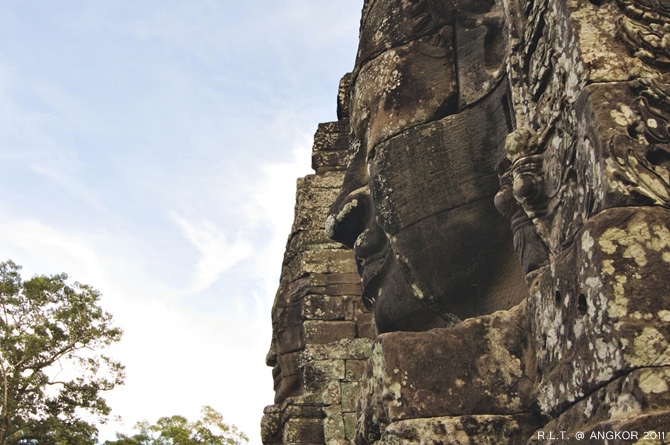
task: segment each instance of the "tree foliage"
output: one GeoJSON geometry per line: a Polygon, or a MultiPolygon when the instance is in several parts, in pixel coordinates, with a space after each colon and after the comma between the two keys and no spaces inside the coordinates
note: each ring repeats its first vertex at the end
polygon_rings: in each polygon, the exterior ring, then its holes
{"type": "Polygon", "coordinates": [[[136,424],[135,429],[139,432],[131,437],[123,434],[117,434],[117,441],[106,441],[104,445],[239,445],[248,443],[248,437],[234,426],[224,422],[221,414],[209,406],[204,406],[201,412],[201,418],[195,422],[189,422],[185,417],[177,415],[169,417],[161,417],[153,426],[145,421],[136,424]]]}
{"type": "Polygon", "coordinates": [[[120,340],[123,331],[112,326],[112,316],[99,307],[100,293],[91,287],[80,283],[67,284],[67,275],[37,276],[23,282],[20,274],[20,267],[11,261],[0,262],[0,445],[87,445],[96,443],[97,433],[94,421],[102,422],[111,411],[101,393],[123,383],[124,372],[121,364],[100,353],[102,349],[120,340]]]}

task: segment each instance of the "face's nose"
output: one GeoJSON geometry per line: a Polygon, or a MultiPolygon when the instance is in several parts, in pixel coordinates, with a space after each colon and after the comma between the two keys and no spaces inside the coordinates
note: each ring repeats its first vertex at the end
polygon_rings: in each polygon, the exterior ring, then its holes
{"type": "Polygon", "coordinates": [[[277,366],[278,362],[277,357],[276,342],[274,334],[273,335],[270,346],[265,358],[266,365],[269,367],[273,367],[277,366]]]}
{"type": "Polygon", "coordinates": [[[326,222],[326,233],[328,237],[345,245],[352,249],[358,236],[365,230],[372,215],[372,203],[368,186],[369,177],[367,166],[367,151],[362,143],[359,143],[357,148],[354,152],[346,171],[340,193],[329,210],[326,222]]]}

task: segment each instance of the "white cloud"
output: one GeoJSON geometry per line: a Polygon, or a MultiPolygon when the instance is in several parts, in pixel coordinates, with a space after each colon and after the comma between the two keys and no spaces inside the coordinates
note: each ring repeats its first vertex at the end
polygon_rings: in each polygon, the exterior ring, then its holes
{"type": "Polygon", "coordinates": [[[4,219],[0,221],[0,248],[5,256],[1,260],[12,259],[24,266],[28,275],[39,274],[50,274],[71,271],[78,271],[76,279],[83,282],[100,283],[105,282],[106,270],[94,248],[95,240],[83,233],[75,236],[61,232],[37,220],[4,219]],[[24,259],[29,263],[25,264],[24,259]]]}
{"type": "Polygon", "coordinates": [[[250,257],[253,251],[251,244],[247,240],[239,239],[229,244],[227,235],[209,220],[196,225],[177,215],[172,215],[172,219],[179,225],[187,239],[197,248],[201,255],[196,267],[194,283],[189,292],[197,293],[207,289],[225,272],[241,261],[250,257]]]}
{"type": "Polygon", "coordinates": [[[210,317],[159,301],[134,306],[135,321],[126,330],[126,338],[117,355],[127,366],[127,384],[115,390],[109,398],[117,413],[122,413],[128,427],[138,420],[147,419],[154,422],[157,417],[179,414],[194,418],[202,405],[209,404],[222,412],[227,420],[243,429],[257,441],[258,425],[264,404],[272,403],[271,378],[259,362],[258,352],[268,348],[257,333],[269,330],[254,314],[246,312],[233,313],[226,317],[210,317]]]}
{"type": "MultiPolygon", "coordinates": [[[[265,280],[267,293],[271,305],[277,285],[287,238],[290,232],[294,214],[296,183],[298,178],[314,172],[310,169],[311,161],[311,138],[304,136],[302,141],[294,146],[291,160],[286,162],[266,163],[259,166],[263,176],[249,195],[251,199],[244,209],[245,213],[250,220],[266,223],[270,230],[269,242],[263,246],[263,253],[256,256],[256,275],[260,278],[265,280]]],[[[270,320],[268,311],[268,324],[270,320]]]]}
{"type": "Polygon", "coordinates": [[[244,208],[248,216],[255,219],[261,219],[273,222],[278,226],[282,225],[287,231],[293,218],[293,207],[295,199],[295,189],[297,178],[313,173],[310,167],[311,163],[311,138],[304,137],[303,141],[292,149],[292,159],[286,162],[264,163],[259,166],[262,176],[250,194],[252,202],[244,208]],[[285,227],[288,222],[289,226],[285,227]]]}

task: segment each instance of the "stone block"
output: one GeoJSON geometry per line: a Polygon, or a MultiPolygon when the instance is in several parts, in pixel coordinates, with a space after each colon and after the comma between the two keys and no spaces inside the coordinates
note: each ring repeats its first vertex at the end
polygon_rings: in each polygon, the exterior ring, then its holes
{"type": "Polygon", "coordinates": [[[449,417],[442,417],[423,419],[413,419],[395,422],[388,426],[382,436],[381,443],[389,445],[432,444],[469,445],[473,444],[482,445],[523,445],[533,433],[536,423],[532,415],[480,415],[449,417]]]}
{"type": "Polygon", "coordinates": [[[336,249],[340,248],[338,243],[328,240],[324,235],[322,230],[312,230],[306,231],[298,231],[291,236],[288,243],[284,258],[290,261],[290,259],[299,253],[305,250],[313,250],[336,249]]]}
{"type": "Polygon", "coordinates": [[[284,424],[283,437],[283,443],[286,444],[315,443],[324,443],[324,434],[322,421],[315,419],[290,419],[284,424]]]}
{"type": "Polygon", "coordinates": [[[361,295],[361,290],[360,277],[358,282],[353,284],[358,284],[359,288],[358,292],[348,294],[344,297],[345,301],[346,313],[346,319],[351,320],[357,319],[359,315],[372,312],[364,305],[361,295]]]}
{"type": "Polygon", "coordinates": [[[345,361],[340,359],[336,359],[332,360],[325,360],[309,361],[303,364],[303,374],[305,382],[322,382],[332,380],[342,380],[345,376],[345,361]]]}
{"type": "Polygon", "coordinates": [[[342,297],[334,297],[319,295],[308,295],[304,300],[302,307],[302,318],[309,320],[326,320],[330,321],[335,320],[344,320],[344,303],[342,297]]]}
{"type": "Polygon", "coordinates": [[[342,404],[342,412],[355,412],[360,388],[359,382],[354,381],[352,382],[341,382],[342,404]]]}
{"type": "MultiPolygon", "coordinates": [[[[376,148],[376,154],[370,165],[370,174],[389,182],[378,191],[380,198],[387,198],[393,202],[392,214],[396,222],[392,224],[381,221],[386,229],[395,235],[423,221],[428,216],[452,211],[464,206],[475,206],[479,200],[493,198],[499,190],[499,182],[495,171],[497,160],[495,149],[490,144],[497,140],[503,140],[509,130],[503,116],[491,115],[491,110],[497,108],[506,89],[499,87],[476,106],[427,124],[413,127],[393,138],[380,142],[376,148]]],[[[448,233],[442,234],[437,227],[430,232],[434,239],[425,239],[425,244],[436,243],[440,246],[450,246],[454,243],[444,242],[443,237],[454,236],[448,233]]],[[[480,232],[485,228],[484,221],[476,221],[480,232]]],[[[479,234],[484,237],[492,236],[487,233],[479,234]]],[[[391,246],[396,244],[391,238],[391,246]]]]}
{"type": "Polygon", "coordinates": [[[310,207],[298,206],[295,210],[294,220],[291,229],[291,237],[295,236],[297,233],[304,232],[320,233],[324,240],[328,241],[324,233],[325,220],[318,215],[325,215],[327,212],[327,207],[310,207]]]}
{"type": "MultiPolygon", "coordinates": [[[[311,219],[321,222],[325,222],[325,213],[319,210],[328,206],[334,201],[338,193],[338,188],[330,188],[309,186],[305,185],[297,190],[296,200],[299,204],[299,209],[312,209],[311,219]]],[[[313,183],[309,185],[314,185],[313,183]]]]}
{"type": "Polygon", "coordinates": [[[279,300],[282,299],[285,305],[294,302],[298,302],[306,296],[310,294],[321,293],[321,291],[323,286],[319,284],[319,276],[324,275],[322,274],[314,273],[301,276],[294,280],[289,280],[287,276],[282,276],[282,281],[281,281],[275,302],[276,305],[279,305],[279,300]]]}
{"type": "Polygon", "coordinates": [[[275,392],[275,396],[274,401],[276,404],[281,403],[288,398],[299,396],[304,393],[304,383],[302,378],[302,374],[292,375],[282,375],[281,380],[275,382],[274,386],[275,392]]]}
{"type": "Polygon", "coordinates": [[[339,190],[344,177],[344,172],[325,172],[327,173],[316,175],[314,174],[306,176],[297,180],[297,188],[309,188],[314,189],[318,188],[339,190]]]}
{"type": "MultiPolygon", "coordinates": [[[[383,0],[366,4],[362,17],[359,40],[359,47],[355,66],[361,66],[367,61],[375,57],[387,49],[405,43],[410,37],[414,38],[429,37],[435,28],[443,27],[447,22],[447,17],[454,14],[453,6],[449,9],[449,4],[441,6],[432,17],[434,23],[427,27],[417,28],[416,23],[419,13],[425,11],[424,9],[412,8],[412,4],[399,3],[392,0],[383,0]]],[[[436,2],[427,2],[427,6],[435,7],[436,2]]]]}
{"type": "Polygon", "coordinates": [[[300,350],[305,347],[305,339],[302,326],[296,326],[291,328],[285,329],[277,332],[276,343],[278,353],[283,354],[300,350]]]}
{"type": "Polygon", "coordinates": [[[355,438],[356,434],[356,430],[357,418],[356,413],[350,412],[346,412],[348,413],[343,413],[344,421],[345,438],[351,443],[355,438]]]}
{"type": "Polygon", "coordinates": [[[326,382],[325,386],[322,391],[322,399],[324,404],[329,405],[341,405],[341,390],[340,386],[339,381],[335,380],[330,381],[326,382]]]}
{"type": "Polygon", "coordinates": [[[355,323],[346,321],[323,321],[309,320],[304,322],[304,328],[305,342],[308,344],[322,344],[331,343],[342,339],[351,338],[355,338],[356,328],[355,323]]]}
{"type": "MultiPolygon", "coordinates": [[[[660,153],[657,137],[660,115],[670,112],[670,103],[660,103],[647,98],[641,101],[641,97],[648,97],[656,87],[668,88],[668,85],[650,80],[588,85],[581,92],[575,105],[578,116],[578,136],[585,141],[578,145],[574,167],[585,183],[584,187],[576,190],[575,199],[582,201],[573,206],[579,210],[589,209],[594,213],[611,208],[626,206],[669,205],[670,201],[670,166],[660,153]]],[[[551,181],[561,184],[558,180],[551,181]]]]}
{"type": "Polygon", "coordinates": [[[330,406],[322,408],[326,415],[323,423],[324,433],[324,437],[326,444],[330,444],[345,439],[345,431],[343,413],[338,405],[330,406]]]}
{"type": "Polygon", "coordinates": [[[337,284],[327,285],[323,292],[323,293],[327,295],[342,296],[355,296],[360,299],[361,289],[360,283],[353,283],[351,284],[337,284]]]}
{"type": "Polygon", "coordinates": [[[341,402],[341,393],[339,381],[335,380],[325,380],[327,381],[310,382],[306,382],[304,393],[296,397],[292,397],[289,401],[293,404],[297,403],[322,407],[324,406],[339,405],[341,402]]]}
{"type": "Polygon", "coordinates": [[[364,360],[346,360],[345,367],[345,380],[350,381],[358,381],[363,377],[366,361],[364,360]]]}
{"type": "Polygon", "coordinates": [[[339,120],[348,119],[350,114],[349,111],[349,94],[352,77],[352,73],[346,73],[341,79],[339,85],[338,91],[337,110],[337,116],[339,120]]]}
{"type": "Polygon", "coordinates": [[[312,360],[341,359],[351,360],[349,359],[361,360],[368,359],[372,353],[372,340],[360,338],[361,339],[344,339],[337,342],[326,345],[312,344],[306,346],[301,356],[301,360],[305,361],[312,360]]]}
{"type": "Polygon", "coordinates": [[[346,150],[314,152],[312,155],[312,168],[318,173],[329,171],[341,170],[345,169],[348,158],[348,153],[346,149],[346,150]]]}
{"type": "Polygon", "coordinates": [[[295,302],[284,306],[276,306],[274,316],[273,314],[273,319],[276,323],[276,330],[281,331],[301,325],[303,321],[303,317],[301,313],[301,306],[300,302],[295,302]]]}
{"type": "MultiPolygon", "coordinates": [[[[300,252],[293,257],[291,261],[286,264],[282,272],[283,279],[289,281],[293,281],[307,274],[350,273],[357,273],[356,265],[353,259],[353,255],[352,251],[343,249],[337,250],[328,249],[326,250],[311,250],[300,252]]],[[[334,295],[343,295],[341,292],[334,295]]]]}
{"type": "Polygon", "coordinates": [[[323,285],[342,284],[356,284],[360,285],[361,279],[358,273],[331,273],[327,274],[322,274],[315,278],[315,284],[323,285]]]}
{"type": "Polygon", "coordinates": [[[265,407],[263,416],[261,422],[261,437],[264,444],[281,443],[282,437],[282,432],[281,411],[279,406],[274,405],[265,407]]]}
{"type": "MultiPolygon", "coordinates": [[[[643,435],[645,431],[666,431],[665,441],[670,442],[670,432],[667,427],[670,423],[670,367],[638,369],[623,377],[617,379],[575,404],[535,433],[529,444],[541,444],[546,442],[543,438],[549,437],[549,432],[563,432],[564,437],[569,438],[574,442],[575,435],[579,432],[585,433],[585,443],[594,443],[602,437],[619,437],[620,440],[613,440],[607,443],[637,443],[629,436],[625,438],[619,433],[626,432],[637,432],[641,444],[645,442],[643,435]]],[[[655,443],[649,438],[649,443],[655,443]]]]}
{"type": "Polygon", "coordinates": [[[351,298],[351,299],[353,303],[353,312],[355,317],[357,317],[362,314],[369,313],[371,313],[370,309],[367,308],[364,303],[363,299],[356,296],[355,296],[351,298]]]}
{"type": "Polygon", "coordinates": [[[277,358],[278,363],[281,369],[282,376],[284,377],[292,375],[299,375],[301,372],[298,366],[298,359],[301,351],[296,351],[296,352],[280,354],[277,358]]]}
{"type": "Polygon", "coordinates": [[[377,338],[376,337],[376,330],[374,318],[374,313],[365,313],[359,315],[356,324],[356,329],[357,337],[373,339],[377,338]]]}
{"type": "Polygon", "coordinates": [[[313,152],[334,151],[347,151],[349,140],[349,132],[350,132],[348,119],[343,119],[338,121],[318,124],[317,130],[314,136],[313,152]]]}
{"type": "Polygon", "coordinates": [[[620,11],[615,3],[599,2],[580,3],[579,8],[574,8],[570,15],[576,29],[579,29],[578,37],[571,43],[579,48],[575,53],[580,55],[581,61],[589,61],[585,64],[579,63],[578,67],[587,71],[581,77],[587,77],[590,83],[605,83],[626,80],[639,73],[648,70],[626,45],[622,41],[618,32],[621,25],[614,26],[614,20],[620,15],[620,11]]]}
{"type": "Polygon", "coordinates": [[[308,403],[301,397],[297,398],[292,398],[290,402],[283,405],[284,411],[284,418],[287,419],[293,418],[314,419],[323,419],[325,415],[322,406],[319,404],[308,403]]]}
{"type": "MultiPolygon", "coordinates": [[[[405,45],[390,49],[363,66],[354,81],[351,92],[351,126],[360,137],[365,139],[369,147],[375,147],[379,141],[385,140],[411,127],[428,122],[435,118],[436,114],[453,112],[458,100],[453,48],[449,41],[445,46],[437,47],[415,39],[405,45]],[[403,75],[398,75],[398,70],[402,70],[403,75]],[[406,106],[410,100],[413,106],[406,106]],[[385,87],[394,84],[393,88],[385,87]]],[[[447,40],[452,40],[453,28],[446,27],[440,36],[447,40]]]]}
{"type": "Polygon", "coordinates": [[[377,425],[382,431],[385,425],[401,420],[420,418],[487,414],[506,415],[531,412],[534,363],[527,358],[530,354],[523,304],[513,309],[466,320],[451,328],[434,329],[426,332],[398,332],[382,334],[377,338],[362,387],[361,404],[362,424],[377,425]]]}

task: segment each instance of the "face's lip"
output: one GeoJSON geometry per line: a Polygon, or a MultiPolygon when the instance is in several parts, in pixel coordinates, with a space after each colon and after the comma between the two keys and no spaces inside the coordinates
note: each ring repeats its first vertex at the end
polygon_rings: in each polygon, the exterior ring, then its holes
{"type": "Polygon", "coordinates": [[[356,241],[354,251],[359,272],[362,279],[362,283],[363,297],[372,303],[377,296],[378,287],[380,280],[378,278],[382,271],[390,252],[390,246],[386,237],[380,227],[376,225],[362,232],[356,241]]]}
{"type": "Polygon", "coordinates": [[[382,248],[365,256],[360,256],[356,253],[356,260],[358,264],[359,268],[364,270],[373,268],[385,259],[388,248],[383,246],[382,248]]]}
{"type": "Polygon", "coordinates": [[[354,252],[357,259],[364,266],[369,262],[376,261],[383,258],[389,245],[387,238],[382,229],[376,223],[372,223],[369,227],[362,231],[356,240],[354,247],[354,252]]]}
{"type": "Polygon", "coordinates": [[[275,390],[277,389],[282,377],[281,369],[279,365],[277,365],[273,367],[272,371],[274,386],[275,390]]]}
{"type": "Polygon", "coordinates": [[[341,195],[331,207],[327,217],[325,230],[328,237],[345,245],[351,248],[355,246],[357,238],[361,233],[365,231],[365,223],[369,210],[369,191],[365,185],[356,189],[345,195],[341,195]]]}

